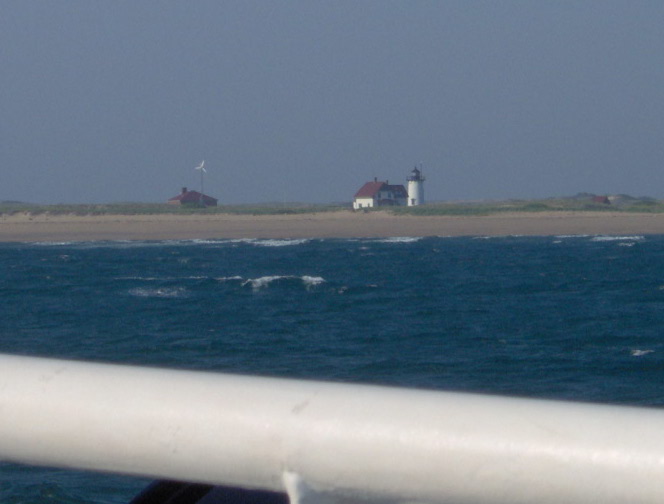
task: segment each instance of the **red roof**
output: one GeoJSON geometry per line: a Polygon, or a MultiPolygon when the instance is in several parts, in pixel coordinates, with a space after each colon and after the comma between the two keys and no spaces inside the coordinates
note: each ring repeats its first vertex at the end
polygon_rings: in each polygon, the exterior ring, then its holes
{"type": "Polygon", "coordinates": [[[207,206],[216,206],[218,200],[209,196],[202,194],[197,191],[192,191],[182,190],[184,191],[174,197],[169,199],[168,201],[173,203],[178,202],[182,204],[197,204],[201,203],[201,202],[207,206]]]}
{"type": "Polygon", "coordinates": [[[363,185],[355,195],[355,198],[373,198],[381,191],[390,191],[394,193],[395,198],[406,198],[408,197],[406,189],[403,185],[388,185],[386,182],[378,181],[368,182],[363,185]]]}
{"type": "Polygon", "coordinates": [[[365,183],[358,191],[355,195],[355,198],[373,198],[383,187],[387,183],[379,181],[365,183]]]}

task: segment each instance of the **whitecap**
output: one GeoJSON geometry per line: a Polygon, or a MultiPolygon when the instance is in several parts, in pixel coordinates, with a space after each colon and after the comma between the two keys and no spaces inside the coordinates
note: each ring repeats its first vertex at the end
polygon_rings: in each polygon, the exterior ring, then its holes
{"type": "Polygon", "coordinates": [[[304,275],[305,276],[283,275],[275,275],[271,276],[266,276],[245,280],[242,284],[242,286],[251,286],[254,291],[267,287],[275,281],[288,280],[299,280],[308,290],[316,286],[326,282],[326,281],[323,277],[304,275]]]}
{"type": "Polygon", "coordinates": [[[243,279],[243,277],[239,276],[230,276],[228,277],[219,277],[215,279],[216,281],[224,283],[222,282],[238,281],[242,281],[243,279]]]}
{"type": "Polygon", "coordinates": [[[243,282],[242,286],[250,285],[254,290],[258,290],[265,287],[269,286],[269,284],[277,280],[288,278],[292,278],[294,277],[282,276],[278,276],[266,276],[253,279],[248,279],[243,282]]]}
{"type": "Polygon", "coordinates": [[[614,236],[600,235],[599,236],[595,236],[590,240],[596,242],[621,241],[640,241],[646,238],[643,236],[614,236]]]}
{"type": "Polygon", "coordinates": [[[178,298],[185,297],[189,294],[186,289],[179,287],[174,288],[134,288],[129,291],[130,294],[137,297],[152,298],[178,298]]]}
{"type": "Polygon", "coordinates": [[[630,352],[632,356],[638,357],[646,355],[654,352],[654,350],[648,349],[643,350],[641,349],[632,349],[630,352]]]}
{"type": "Polygon", "coordinates": [[[302,281],[307,288],[315,287],[313,286],[319,285],[326,282],[325,278],[320,277],[306,276],[306,275],[301,277],[302,281]]]}
{"type": "Polygon", "coordinates": [[[258,246],[263,247],[274,247],[291,246],[300,245],[312,241],[309,239],[267,239],[245,238],[240,239],[235,239],[227,240],[226,243],[237,244],[246,244],[258,246]]]}
{"type": "Polygon", "coordinates": [[[275,247],[292,246],[304,244],[311,240],[305,239],[266,239],[262,240],[257,240],[252,243],[257,246],[268,247],[275,247]]]}
{"type": "Polygon", "coordinates": [[[235,240],[221,239],[193,239],[189,242],[193,244],[213,245],[226,244],[231,243],[235,240]]]}
{"type": "Polygon", "coordinates": [[[68,241],[64,241],[60,242],[24,242],[34,246],[49,247],[70,246],[74,245],[78,245],[84,242],[68,241]]]}
{"type": "Polygon", "coordinates": [[[235,244],[239,243],[244,244],[252,244],[257,241],[259,241],[257,239],[249,238],[242,238],[238,239],[232,239],[228,240],[228,243],[235,244]]]}
{"type": "Polygon", "coordinates": [[[81,250],[110,249],[124,249],[145,247],[160,246],[166,244],[165,242],[155,241],[125,240],[92,240],[88,241],[73,241],[51,242],[29,242],[31,245],[56,247],[60,246],[67,247],[72,247],[81,250]]]}
{"type": "Polygon", "coordinates": [[[376,240],[376,242],[381,243],[413,243],[422,240],[422,237],[392,237],[388,238],[376,240]]]}

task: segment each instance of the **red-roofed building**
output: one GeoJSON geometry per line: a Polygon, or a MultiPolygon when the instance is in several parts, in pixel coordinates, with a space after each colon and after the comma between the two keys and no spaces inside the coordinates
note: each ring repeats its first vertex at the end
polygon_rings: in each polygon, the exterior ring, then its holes
{"type": "Polygon", "coordinates": [[[202,194],[197,191],[188,191],[186,187],[183,187],[180,194],[168,200],[168,204],[199,206],[217,206],[218,200],[209,196],[202,194]]]}
{"type": "Polygon", "coordinates": [[[408,200],[408,195],[404,185],[391,185],[386,181],[384,182],[374,179],[374,181],[365,183],[357,192],[354,197],[353,208],[358,209],[369,208],[379,206],[389,206],[406,205],[408,200]]]}

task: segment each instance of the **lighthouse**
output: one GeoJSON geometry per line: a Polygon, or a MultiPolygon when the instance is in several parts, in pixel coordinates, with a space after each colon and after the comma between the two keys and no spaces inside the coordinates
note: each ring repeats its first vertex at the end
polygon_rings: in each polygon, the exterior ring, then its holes
{"type": "Polygon", "coordinates": [[[416,206],[424,204],[424,196],[423,183],[425,179],[420,171],[416,166],[412,171],[410,176],[407,178],[408,184],[408,206],[416,206]]]}

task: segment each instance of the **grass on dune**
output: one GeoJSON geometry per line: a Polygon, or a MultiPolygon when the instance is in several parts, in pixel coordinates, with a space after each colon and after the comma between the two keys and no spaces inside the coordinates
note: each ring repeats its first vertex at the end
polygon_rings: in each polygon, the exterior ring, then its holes
{"type": "MultiPolygon", "coordinates": [[[[87,216],[104,215],[148,215],[169,214],[173,215],[222,214],[251,215],[286,215],[350,210],[351,204],[313,204],[285,203],[222,205],[215,207],[181,206],[158,203],[71,204],[40,205],[16,202],[0,202],[0,215],[28,214],[69,215],[87,216]]],[[[481,216],[511,212],[525,212],[529,213],[583,211],[603,212],[607,211],[657,213],[664,213],[664,201],[645,198],[626,198],[615,204],[598,203],[586,198],[550,198],[534,200],[511,200],[492,202],[473,202],[435,203],[414,207],[383,207],[364,210],[369,212],[388,211],[396,215],[433,216],[481,216]]]]}

